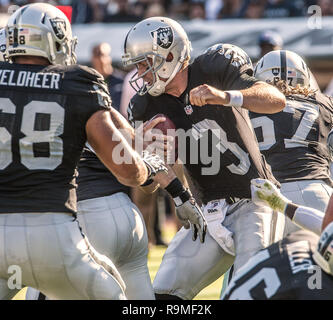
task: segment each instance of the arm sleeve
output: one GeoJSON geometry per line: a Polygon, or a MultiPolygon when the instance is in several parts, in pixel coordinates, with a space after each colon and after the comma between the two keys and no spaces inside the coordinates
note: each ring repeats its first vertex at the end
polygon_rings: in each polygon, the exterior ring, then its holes
{"type": "Polygon", "coordinates": [[[324,216],[324,213],[318,210],[311,208],[300,206],[295,212],[293,219],[293,223],[294,222],[299,226],[303,228],[313,232],[320,236],[321,232],[321,228],[324,216]]]}

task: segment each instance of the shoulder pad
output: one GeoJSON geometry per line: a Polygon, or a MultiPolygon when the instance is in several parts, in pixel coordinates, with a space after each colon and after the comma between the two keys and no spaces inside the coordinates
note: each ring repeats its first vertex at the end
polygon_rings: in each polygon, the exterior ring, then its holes
{"type": "Polygon", "coordinates": [[[80,65],[62,66],[57,65],[55,66],[46,67],[45,71],[61,73],[62,77],[65,84],[64,90],[66,90],[77,94],[81,94],[85,95],[90,94],[96,94],[101,105],[108,107],[112,106],[111,105],[111,100],[107,85],[102,75],[94,69],[89,67],[80,65]]]}
{"type": "Polygon", "coordinates": [[[315,100],[326,107],[328,109],[332,112],[333,112],[333,98],[329,96],[324,94],[321,92],[317,92],[315,95],[315,100]]]}
{"type": "Polygon", "coordinates": [[[146,112],[149,101],[149,96],[150,95],[146,94],[142,96],[138,94],[135,94],[133,98],[130,101],[128,108],[128,117],[131,122],[134,123],[134,121],[143,120],[144,120],[144,116],[146,112]]]}
{"type": "Polygon", "coordinates": [[[230,64],[236,68],[241,69],[241,72],[245,72],[249,74],[249,75],[253,75],[253,68],[251,60],[244,50],[234,45],[230,44],[225,44],[219,43],[210,47],[200,56],[196,59],[199,59],[203,68],[210,72],[216,71],[217,63],[225,65],[225,68],[230,64]]]}

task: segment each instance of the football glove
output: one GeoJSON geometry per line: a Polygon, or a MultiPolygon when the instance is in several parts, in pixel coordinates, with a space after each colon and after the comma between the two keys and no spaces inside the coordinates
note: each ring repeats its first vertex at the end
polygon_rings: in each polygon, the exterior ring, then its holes
{"type": "Polygon", "coordinates": [[[260,205],[265,205],[270,207],[274,210],[284,213],[287,206],[291,201],[281,194],[281,193],[274,184],[267,180],[258,178],[251,180],[251,194],[252,200],[255,204],[260,205]]]}
{"type": "Polygon", "coordinates": [[[189,190],[185,190],[182,194],[173,199],[175,203],[177,216],[184,227],[188,230],[191,226],[192,232],[192,240],[195,241],[199,235],[200,242],[202,243],[205,241],[205,237],[207,230],[207,223],[205,218],[200,208],[193,197],[189,190]]]}
{"type": "Polygon", "coordinates": [[[158,155],[149,153],[148,151],[143,151],[142,156],[142,158],[148,170],[148,176],[147,181],[152,181],[153,178],[157,173],[162,172],[168,173],[168,170],[164,162],[158,155]]]}

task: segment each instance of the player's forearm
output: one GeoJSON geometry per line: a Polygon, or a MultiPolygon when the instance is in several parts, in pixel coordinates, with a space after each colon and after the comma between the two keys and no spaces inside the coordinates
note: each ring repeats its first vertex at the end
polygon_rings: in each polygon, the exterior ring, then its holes
{"type": "Polygon", "coordinates": [[[247,89],[241,90],[241,92],[243,95],[243,105],[242,107],[256,113],[269,114],[280,112],[284,109],[286,102],[285,96],[276,88],[268,84],[261,82],[255,84],[251,87],[247,89]]]}
{"type": "Polygon", "coordinates": [[[285,210],[285,214],[295,223],[299,226],[303,228],[313,232],[319,235],[321,234],[322,225],[323,223],[324,213],[318,210],[311,208],[297,205],[292,203],[288,203],[285,210]]]}
{"type": "Polygon", "coordinates": [[[323,221],[322,228],[323,231],[327,226],[329,224],[332,222],[333,222],[333,196],[331,196],[331,197],[328,204],[323,221]]]}
{"type": "Polygon", "coordinates": [[[147,180],[148,172],[146,165],[139,154],[131,148],[131,147],[124,137],[111,120],[110,113],[103,111],[99,111],[91,116],[86,125],[87,139],[89,143],[93,148],[97,155],[104,164],[115,176],[122,184],[129,186],[138,186],[142,184],[147,180]]]}

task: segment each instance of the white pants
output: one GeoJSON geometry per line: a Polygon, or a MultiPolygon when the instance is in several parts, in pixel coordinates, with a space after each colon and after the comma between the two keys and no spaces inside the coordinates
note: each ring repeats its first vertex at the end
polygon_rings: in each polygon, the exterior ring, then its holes
{"type": "MultiPolygon", "coordinates": [[[[333,191],[331,187],[327,185],[324,181],[320,180],[301,180],[296,182],[282,183],[281,186],[281,193],[293,202],[293,203],[309,207],[325,212],[327,206],[331,195],[333,191]]],[[[290,219],[286,217],[286,221],[284,235],[300,230],[300,227],[293,223],[290,219]]]]}
{"type": "Polygon", "coordinates": [[[283,215],[272,211],[269,207],[255,205],[252,201],[244,199],[234,204],[229,206],[223,225],[233,232],[233,236],[235,247],[236,257],[226,253],[211,236],[207,233],[205,242],[202,245],[197,239],[194,243],[191,238],[191,231],[183,228],[178,232],[171,242],[163,257],[163,259],[154,281],[153,286],[156,294],[164,294],[175,295],[183,299],[192,299],[203,289],[221,276],[234,264],[235,268],[235,273],[257,252],[273,243],[282,239],[284,224],[283,215]]]}
{"type": "Polygon", "coordinates": [[[83,231],[88,238],[90,242],[98,252],[109,257],[116,267],[126,285],[125,294],[128,299],[155,299],[147,264],[148,246],[148,241],[146,228],[140,211],[125,193],[117,193],[110,196],[103,197],[81,201],[78,202],[78,220],[83,231]]]}
{"type": "Polygon", "coordinates": [[[52,299],[124,299],[123,283],[120,276],[109,259],[101,255],[94,250],[82,234],[77,221],[70,215],[62,213],[17,213],[13,214],[0,214],[0,299],[9,299],[16,293],[17,289],[11,290],[10,285],[13,274],[8,271],[20,269],[15,275],[19,277],[14,282],[20,286],[28,286],[38,289],[45,295],[52,299]]]}

